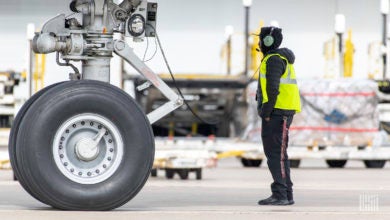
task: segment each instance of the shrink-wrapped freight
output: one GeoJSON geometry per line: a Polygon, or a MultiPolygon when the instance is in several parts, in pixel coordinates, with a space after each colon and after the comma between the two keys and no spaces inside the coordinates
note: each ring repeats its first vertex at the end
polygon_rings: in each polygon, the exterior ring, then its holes
{"type": "MultiPolygon", "coordinates": [[[[295,115],[293,123],[290,129],[290,145],[367,145],[371,143],[378,134],[379,121],[377,86],[376,82],[369,80],[339,79],[337,80],[320,79],[316,80],[303,80],[299,82],[302,106],[302,112],[295,115]]],[[[257,116],[255,96],[257,87],[257,81],[248,86],[248,104],[249,102],[248,115],[249,123],[245,138],[254,141],[258,141],[260,136],[261,128],[261,119],[257,116]]]]}

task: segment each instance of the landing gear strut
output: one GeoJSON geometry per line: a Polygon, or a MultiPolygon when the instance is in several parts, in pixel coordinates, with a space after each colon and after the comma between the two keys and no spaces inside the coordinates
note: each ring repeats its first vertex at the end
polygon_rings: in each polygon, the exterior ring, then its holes
{"type": "Polygon", "coordinates": [[[41,32],[36,34],[33,43],[33,50],[38,53],[57,53],[57,63],[62,66],[70,66],[74,71],[70,76],[71,81],[59,83],[43,89],[28,100],[19,112],[12,127],[9,144],[10,159],[16,177],[26,191],[39,201],[59,209],[70,210],[109,210],[119,207],[133,198],[142,188],[150,174],[154,157],[154,139],[151,124],[183,105],[182,99],[174,92],[149,68],[136,56],[125,41],[113,40],[113,33],[118,32],[138,40],[143,38],[156,36],[155,30],[157,3],[149,3],[145,0],[124,0],[119,6],[111,0],[72,0],[71,10],[82,15],[83,21],[61,15],[54,17],[44,25],[41,32]],[[168,103],[146,115],[132,98],[121,90],[109,84],[110,76],[110,60],[114,52],[124,59],[148,80],[149,85],[153,85],[167,97],[168,103]],[[74,65],[70,61],[82,61],[81,73],[74,65]],[[61,53],[64,63],[58,60],[61,53]]]}

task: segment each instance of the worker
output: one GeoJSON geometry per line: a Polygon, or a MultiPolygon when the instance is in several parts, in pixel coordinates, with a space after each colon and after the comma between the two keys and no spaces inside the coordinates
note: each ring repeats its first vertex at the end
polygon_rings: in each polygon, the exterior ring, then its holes
{"type": "Polygon", "coordinates": [[[288,131],[293,120],[294,114],[301,111],[300,97],[293,65],[295,60],[294,54],[290,49],[284,48],[279,48],[283,40],[282,29],[275,27],[263,27],[259,35],[260,39],[259,44],[260,49],[264,56],[260,66],[259,86],[257,95],[258,99],[258,113],[262,120],[262,130],[261,135],[265,154],[267,158],[268,167],[273,177],[273,182],[271,186],[272,195],[268,198],[258,202],[259,205],[290,205],[294,204],[292,184],[290,173],[290,164],[288,158],[287,151],[289,135],[288,131]]]}

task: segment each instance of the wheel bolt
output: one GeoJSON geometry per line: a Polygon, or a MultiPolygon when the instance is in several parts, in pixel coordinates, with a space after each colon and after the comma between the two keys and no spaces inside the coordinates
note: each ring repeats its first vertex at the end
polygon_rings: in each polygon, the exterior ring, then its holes
{"type": "Polygon", "coordinates": [[[82,120],[81,125],[85,125],[85,122],[83,121],[82,120]]]}
{"type": "Polygon", "coordinates": [[[69,133],[69,130],[67,128],[66,133],[69,133]]]}
{"type": "Polygon", "coordinates": [[[63,147],[61,144],[59,147],[60,150],[64,148],[63,147]]]}
{"type": "Polygon", "coordinates": [[[111,147],[109,151],[112,152],[115,150],[112,148],[111,147]]]}
{"type": "Polygon", "coordinates": [[[110,140],[107,142],[112,143],[113,142],[112,139],[108,139],[110,140]]]}
{"type": "Polygon", "coordinates": [[[74,170],[72,167],[70,170],[73,174],[74,170]]]}
{"type": "Polygon", "coordinates": [[[93,126],[95,124],[92,122],[90,122],[90,126],[93,126]]]}
{"type": "Polygon", "coordinates": [[[101,129],[102,127],[102,125],[100,125],[99,124],[98,129],[101,129]]]}
{"type": "Polygon", "coordinates": [[[87,175],[90,176],[93,174],[90,172],[88,172],[87,175]]]}
{"type": "Polygon", "coordinates": [[[82,172],[79,172],[78,175],[81,176],[82,174],[82,172]]]}
{"type": "Polygon", "coordinates": [[[61,153],[60,158],[64,158],[64,155],[62,154],[61,153]]]}
{"type": "Polygon", "coordinates": [[[76,128],[76,124],[73,124],[72,127],[75,128],[76,128]]]}
{"type": "Polygon", "coordinates": [[[103,168],[107,168],[107,165],[105,164],[104,163],[103,168]]]}
{"type": "Polygon", "coordinates": [[[66,162],[65,161],[64,166],[68,166],[68,163],[66,162]]]}
{"type": "Polygon", "coordinates": [[[97,169],[95,172],[98,174],[100,173],[100,170],[97,169]]]}
{"type": "Polygon", "coordinates": [[[61,141],[64,141],[66,139],[63,137],[61,137],[61,141]]]}
{"type": "Polygon", "coordinates": [[[108,135],[108,131],[106,131],[105,135],[108,135]]]}
{"type": "Polygon", "coordinates": [[[110,161],[113,159],[110,157],[108,157],[107,160],[110,161]]]}

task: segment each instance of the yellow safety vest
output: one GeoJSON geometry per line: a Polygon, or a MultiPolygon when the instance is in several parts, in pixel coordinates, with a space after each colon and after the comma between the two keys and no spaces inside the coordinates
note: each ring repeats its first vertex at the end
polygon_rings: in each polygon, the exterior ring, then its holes
{"type": "Polygon", "coordinates": [[[286,61],[287,64],[286,69],[282,76],[280,80],[279,93],[276,101],[275,108],[285,110],[295,110],[297,113],[301,111],[301,106],[299,90],[297,84],[296,76],[295,71],[293,65],[289,63],[287,59],[279,54],[268,54],[263,60],[260,67],[260,79],[262,95],[262,100],[263,104],[268,102],[268,98],[266,86],[267,84],[266,74],[267,64],[268,59],[273,56],[278,56],[282,59],[286,61]]]}

